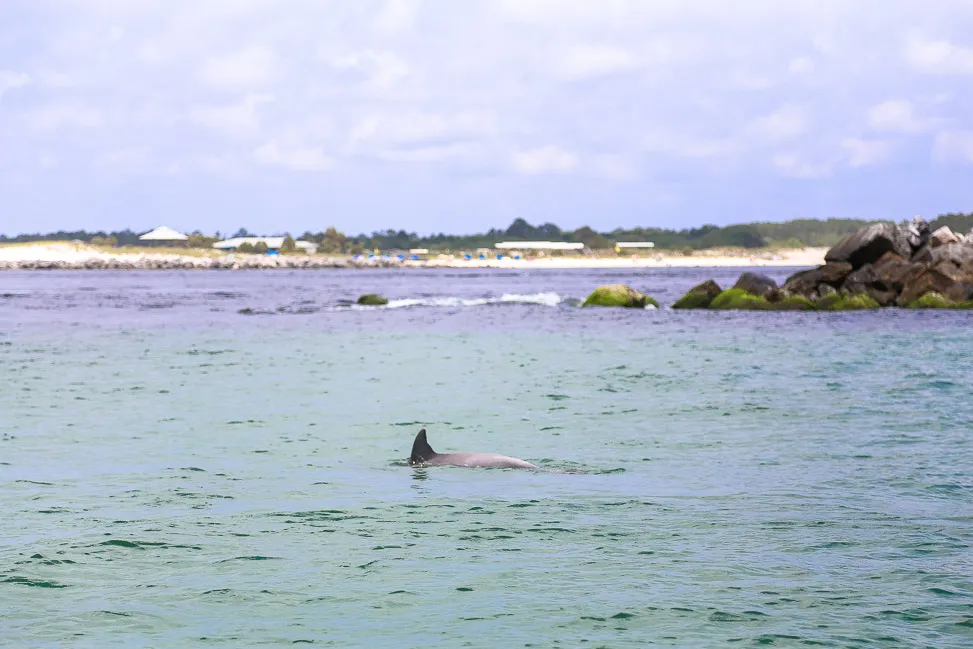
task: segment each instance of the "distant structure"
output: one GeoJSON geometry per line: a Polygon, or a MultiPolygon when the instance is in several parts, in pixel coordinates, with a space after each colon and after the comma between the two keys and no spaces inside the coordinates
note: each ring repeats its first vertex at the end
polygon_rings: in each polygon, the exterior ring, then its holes
{"type": "Polygon", "coordinates": [[[616,248],[654,248],[655,246],[654,242],[616,242],[616,248]]]}
{"type": "MultiPolygon", "coordinates": [[[[269,250],[278,250],[282,247],[285,237],[237,237],[213,243],[213,248],[225,251],[233,251],[238,250],[241,245],[248,243],[253,246],[262,241],[269,250]]],[[[317,244],[307,241],[295,241],[296,247],[309,254],[314,254],[317,250],[317,244]]]]}
{"type": "Polygon", "coordinates": [[[138,240],[152,244],[158,244],[182,242],[184,243],[188,241],[189,237],[166,226],[161,226],[140,236],[138,240]]]}
{"type": "Polygon", "coordinates": [[[575,250],[580,251],[584,250],[584,243],[578,243],[547,241],[514,241],[512,242],[500,242],[495,244],[495,248],[501,250],[517,249],[518,250],[575,250]]]}

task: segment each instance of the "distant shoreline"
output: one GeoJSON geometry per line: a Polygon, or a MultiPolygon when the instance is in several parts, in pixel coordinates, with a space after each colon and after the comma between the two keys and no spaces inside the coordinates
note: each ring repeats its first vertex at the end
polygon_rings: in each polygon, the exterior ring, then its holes
{"type": "Polygon", "coordinates": [[[0,270],[245,270],[355,268],[448,268],[561,269],[707,267],[809,267],[823,264],[827,248],[809,248],[743,251],[718,249],[694,251],[689,255],[674,251],[658,251],[640,256],[567,256],[514,259],[505,255],[498,260],[495,256],[483,259],[432,255],[426,260],[401,260],[395,257],[379,256],[354,258],[350,256],[228,254],[205,250],[182,250],[166,248],[132,251],[100,248],[91,245],[62,242],[37,242],[28,244],[9,244],[0,246],[0,270]]]}

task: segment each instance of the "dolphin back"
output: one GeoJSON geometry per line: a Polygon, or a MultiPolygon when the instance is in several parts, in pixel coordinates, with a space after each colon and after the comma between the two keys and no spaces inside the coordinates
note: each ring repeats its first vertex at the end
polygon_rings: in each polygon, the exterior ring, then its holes
{"type": "Polygon", "coordinates": [[[426,429],[422,428],[418,433],[414,441],[409,463],[413,465],[424,463],[433,458],[437,455],[428,443],[426,433],[426,429]]]}

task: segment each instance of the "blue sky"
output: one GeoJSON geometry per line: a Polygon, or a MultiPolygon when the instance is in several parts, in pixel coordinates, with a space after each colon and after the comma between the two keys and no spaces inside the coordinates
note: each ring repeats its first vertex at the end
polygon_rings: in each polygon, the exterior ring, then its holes
{"type": "Polygon", "coordinates": [[[131,228],[142,231],[163,223],[182,230],[318,231],[330,225],[351,233],[388,228],[461,233],[506,226],[516,217],[562,225],[684,227],[763,220],[840,217],[896,219],[973,209],[973,4],[968,0],[598,0],[251,0],[178,2],[150,0],[4,0],[0,5],[0,232],[131,228]]]}

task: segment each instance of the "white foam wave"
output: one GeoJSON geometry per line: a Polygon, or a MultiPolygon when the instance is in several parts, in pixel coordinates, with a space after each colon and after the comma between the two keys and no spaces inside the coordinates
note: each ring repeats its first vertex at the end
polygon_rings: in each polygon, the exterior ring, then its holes
{"type": "Polygon", "coordinates": [[[504,294],[499,297],[475,298],[444,297],[426,298],[411,298],[392,300],[384,307],[377,307],[389,309],[413,307],[469,307],[504,304],[530,304],[555,307],[565,301],[559,294],[551,292],[530,294],[504,294]]]}

